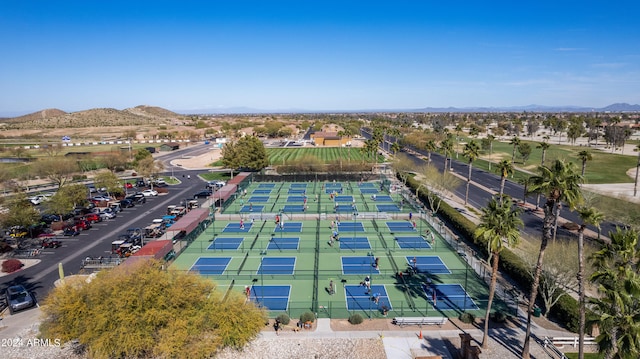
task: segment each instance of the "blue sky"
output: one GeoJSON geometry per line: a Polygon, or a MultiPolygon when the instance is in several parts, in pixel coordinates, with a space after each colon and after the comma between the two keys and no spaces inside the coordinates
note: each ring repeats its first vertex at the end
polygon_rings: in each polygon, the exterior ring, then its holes
{"type": "Polygon", "coordinates": [[[533,104],[554,106],[567,105],[602,107],[617,102],[640,103],[640,27],[637,21],[640,5],[637,1],[590,2],[580,1],[356,1],[227,1],[102,1],[8,0],[0,2],[0,114],[20,114],[55,107],[69,112],[99,107],[125,108],[145,104],[181,111],[242,107],[266,110],[320,110],[411,109],[429,107],[519,106],[533,104]]]}

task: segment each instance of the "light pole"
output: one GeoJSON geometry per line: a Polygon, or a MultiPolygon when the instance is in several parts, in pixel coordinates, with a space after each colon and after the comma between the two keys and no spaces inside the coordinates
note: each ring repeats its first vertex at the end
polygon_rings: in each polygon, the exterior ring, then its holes
{"type": "MultiPolygon", "coordinates": [[[[372,292],[372,288],[373,284],[372,277],[373,271],[372,273],[373,265],[374,255],[372,251],[368,253],[370,257],[369,260],[369,267],[370,271],[369,280],[369,294],[371,297],[372,292]]],[[[372,311],[371,302],[372,302],[371,298],[370,298],[369,303],[369,318],[371,321],[372,317],[372,311]]]]}
{"type": "Polygon", "coordinates": [[[358,212],[354,212],[353,215],[354,224],[353,225],[353,240],[355,244],[356,238],[356,221],[358,214],[358,212]]]}

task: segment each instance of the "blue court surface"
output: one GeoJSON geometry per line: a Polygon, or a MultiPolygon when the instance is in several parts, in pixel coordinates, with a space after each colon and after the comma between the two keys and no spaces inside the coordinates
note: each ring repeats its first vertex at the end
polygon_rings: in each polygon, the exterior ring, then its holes
{"type": "Polygon", "coordinates": [[[294,232],[298,233],[302,232],[302,228],[303,226],[302,222],[287,222],[283,223],[279,223],[283,226],[278,225],[274,230],[274,232],[294,232]]]}
{"type": "Polygon", "coordinates": [[[290,186],[290,188],[296,188],[300,189],[300,188],[304,189],[307,188],[307,183],[291,183],[290,186]]]}
{"type": "Polygon", "coordinates": [[[379,202],[394,202],[391,196],[387,195],[379,195],[381,196],[376,196],[376,201],[379,202]]]}
{"type": "Polygon", "coordinates": [[[258,186],[258,188],[262,189],[271,188],[269,189],[275,188],[275,183],[260,183],[258,186]]]}
{"type": "Polygon", "coordinates": [[[358,222],[347,221],[343,222],[340,222],[337,226],[338,231],[341,232],[351,233],[356,232],[365,232],[365,229],[362,223],[363,222],[358,222]]]}
{"type": "Polygon", "coordinates": [[[210,250],[237,250],[240,246],[244,238],[242,237],[217,237],[209,246],[207,249],[210,250]]]}
{"type": "Polygon", "coordinates": [[[259,304],[260,306],[265,307],[272,311],[286,311],[288,307],[288,303],[291,289],[291,286],[287,285],[268,285],[270,286],[252,285],[249,299],[259,304]]]}
{"type": "Polygon", "coordinates": [[[351,311],[358,310],[380,310],[384,306],[388,310],[392,310],[392,308],[386,289],[384,285],[371,285],[371,289],[369,292],[366,287],[359,285],[345,285],[345,295],[347,303],[347,310],[351,311]],[[378,298],[377,304],[374,298],[374,296],[378,298]]]}
{"type": "Polygon", "coordinates": [[[296,257],[263,257],[259,268],[256,274],[290,275],[294,273],[294,269],[296,260],[296,257]]]}
{"type": "Polygon", "coordinates": [[[431,247],[429,243],[421,236],[408,236],[404,237],[397,237],[395,238],[397,242],[399,248],[406,249],[430,249],[431,247]]]}
{"type": "Polygon", "coordinates": [[[350,204],[345,204],[341,205],[334,207],[334,212],[339,213],[356,212],[358,211],[357,206],[353,206],[350,204]]]}
{"type": "Polygon", "coordinates": [[[377,189],[373,188],[361,188],[360,191],[363,194],[377,194],[380,192],[377,189]]]}
{"type": "Polygon", "coordinates": [[[365,275],[372,274],[379,274],[379,270],[374,267],[375,263],[375,257],[371,256],[353,256],[349,257],[341,257],[343,274],[347,275],[350,274],[361,274],[365,275]]]}
{"type": "Polygon", "coordinates": [[[343,250],[369,249],[371,248],[370,243],[367,237],[340,237],[340,249],[343,250]]]}
{"type": "Polygon", "coordinates": [[[363,182],[358,185],[358,187],[363,188],[374,188],[377,186],[373,183],[369,182],[363,182]]]}
{"type": "Polygon", "coordinates": [[[302,195],[306,193],[306,189],[289,189],[288,192],[288,194],[295,194],[302,195]]]}
{"type": "Polygon", "coordinates": [[[251,196],[248,200],[247,202],[268,202],[270,197],[268,196],[251,196]]]}
{"type": "Polygon", "coordinates": [[[343,188],[326,188],[325,191],[326,194],[335,193],[341,194],[343,190],[341,189],[343,188]]]}
{"type": "Polygon", "coordinates": [[[242,228],[239,222],[235,222],[237,223],[228,223],[225,227],[222,232],[225,233],[240,233],[249,232],[253,224],[249,223],[244,223],[244,228],[242,228]]]}
{"type": "Polygon", "coordinates": [[[390,222],[386,222],[386,224],[390,232],[412,232],[416,231],[411,222],[407,221],[394,221],[390,222]]]}
{"type": "Polygon", "coordinates": [[[327,183],[325,184],[325,188],[342,188],[342,183],[336,183],[330,182],[332,183],[327,183]]]}
{"type": "Polygon", "coordinates": [[[430,285],[423,285],[423,288],[430,303],[436,308],[442,310],[478,310],[479,308],[460,284],[432,284],[430,285]]]}
{"type": "Polygon", "coordinates": [[[300,239],[297,237],[285,237],[283,238],[275,236],[271,238],[267,247],[267,250],[297,250],[299,247],[299,243],[300,239]]]}
{"type": "Polygon", "coordinates": [[[304,212],[304,205],[285,205],[282,209],[283,212],[292,213],[300,213],[304,212]]]}
{"type": "Polygon", "coordinates": [[[399,212],[401,211],[399,207],[395,204],[376,204],[377,211],[380,212],[399,212]]]}
{"type": "Polygon", "coordinates": [[[240,210],[241,213],[260,212],[262,212],[264,208],[264,206],[262,205],[244,205],[240,210]]]}
{"type": "Polygon", "coordinates": [[[287,202],[304,202],[304,201],[306,197],[304,196],[298,196],[292,195],[294,196],[288,196],[287,198],[287,202]]]}
{"type": "Polygon", "coordinates": [[[335,202],[347,202],[352,203],[353,201],[354,200],[352,195],[341,195],[335,197],[335,202]]]}
{"type": "Polygon", "coordinates": [[[199,257],[190,270],[191,271],[198,272],[199,274],[206,275],[219,275],[223,274],[226,268],[231,260],[231,257],[199,257]]]}
{"type": "Polygon", "coordinates": [[[254,194],[258,195],[261,194],[270,194],[272,190],[270,189],[256,189],[251,193],[254,194]]]}
{"type": "Polygon", "coordinates": [[[434,274],[449,274],[451,273],[447,266],[444,263],[439,256],[407,256],[406,259],[408,264],[413,267],[414,265],[414,259],[416,260],[415,269],[419,272],[434,274]]]}

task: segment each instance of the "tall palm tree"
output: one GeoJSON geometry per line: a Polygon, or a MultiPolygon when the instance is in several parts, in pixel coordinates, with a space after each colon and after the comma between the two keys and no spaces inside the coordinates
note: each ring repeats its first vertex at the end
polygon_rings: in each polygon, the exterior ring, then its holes
{"type": "Polygon", "coordinates": [[[638,159],[636,167],[636,171],[634,185],[634,192],[633,196],[636,197],[637,193],[638,180],[640,167],[640,144],[638,144],[634,149],[634,151],[638,152],[638,159]]]}
{"type": "Polygon", "coordinates": [[[534,277],[531,289],[528,308],[526,334],[524,340],[522,358],[527,359],[531,358],[529,353],[531,330],[531,315],[536,301],[545,251],[549,241],[552,237],[552,231],[554,224],[555,215],[554,211],[559,203],[566,202],[572,208],[580,204],[583,198],[580,188],[582,181],[582,177],[576,173],[573,169],[572,163],[566,163],[562,160],[556,160],[549,166],[539,166],[540,175],[532,176],[530,187],[533,193],[539,192],[545,195],[546,201],[544,205],[544,214],[541,243],[534,273],[534,277]]]}
{"type": "Polygon", "coordinates": [[[581,175],[583,176],[585,175],[586,165],[587,161],[588,161],[592,160],[592,156],[591,152],[587,150],[584,150],[579,152],[577,156],[579,160],[580,160],[582,164],[581,175]]]}
{"type": "Polygon", "coordinates": [[[515,136],[510,140],[509,145],[510,143],[513,147],[512,156],[512,162],[515,162],[516,151],[518,146],[520,145],[521,141],[517,136],[515,136]]]}
{"type": "Polygon", "coordinates": [[[493,197],[486,207],[482,209],[481,221],[475,232],[476,237],[485,241],[492,260],[492,273],[484,325],[484,331],[482,343],[482,348],[488,348],[488,341],[489,319],[492,303],[495,293],[500,253],[504,249],[505,245],[509,247],[516,245],[520,238],[518,227],[524,225],[519,217],[521,209],[512,209],[510,200],[504,201],[500,197],[500,203],[493,197]]]}
{"type": "Polygon", "coordinates": [[[578,230],[578,257],[579,261],[577,278],[578,280],[579,308],[579,338],[578,359],[584,359],[584,346],[586,306],[585,304],[584,253],[584,231],[587,225],[595,225],[598,229],[600,223],[603,219],[603,214],[592,207],[583,207],[578,210],[582,223],[578,230]]]}
{"type": "Polygon", "coordinates": [[[535,147],[542,149],[541,161],[541,165],[544,166],[546,154],[547,150],[550,148],[550,144],[548,142],[544,141],[545,142],[541,142],[535,147]]]}
{"type": "Polygon", "coordinates": [[[638,249],[638,230],[623,230],[619,228],[610,234],[611,243],[604,246],[590,257],[595,272],[590,277],[591,282],[597,285],[599,296],[590,300],[593,310],[596,316],[589,324],[597,324],[601,333],[596,338],[599,347],[599,351],[605,354],[605,358],[638,358],[640,354],[640,309],[638,305],[638,296],[640,296],[640,253],[638,249]]]}
{"type": "Polygon", "coordinates": [[[463,126],[460,124],[456,124],[455,129],[454,128],[456,135],[456,159],[458,159],[459,148],[460,136],[460,132],[464,131],[463,130],[463,126]]]}
{"type": "Polygon", "coordinates": [[[447,170],[447,160],[451,161],[451,155],[453,151],[453,147],[452,136],[451,134],[447,134],[446,138],[442,141],[441,140],[440,149],[444,155],[444,172],[448,171],[447,170]]]}
{"type": "Polygon", "coordinates": [[[495,136],[491,134],[487,134],[486,139],[487,139],[489,143],[489,147],[490,157],[488,165],[489,171],[491,171],[492,157],[493,146],[493,142],[496,138],[495,136]]]}
{"type": "Polygon", "coordinates": [[[512,175],[514,171],[514,167],[512,161],[507,160],[503,160],[496,165],[496,171],[500,174],[501,178],[500,191],[499,190],[500,200],[501,200],[504,193],[504,189],[506,181],[507,176],[512,175]]]}
{"type": "Polygon", "coordinates": [[[429,166],[431,163],[431,154],[437,150],[437,146],[434,140],[428,140],[425,144],[424,148],[427,152],[427,156],[428,164],[429,166]]]}
{"type": "Polygon", "coordinates": [[[463,149],[463,155],[467,157],[469,162],[468,163],[468,174],[466,186],[465,199],[465,205],[469,204],[468,203],[469,186],[470,186],[473,163],[479,156],[480,147],[475,140],[472,140],[466,144],[463,149]]]}

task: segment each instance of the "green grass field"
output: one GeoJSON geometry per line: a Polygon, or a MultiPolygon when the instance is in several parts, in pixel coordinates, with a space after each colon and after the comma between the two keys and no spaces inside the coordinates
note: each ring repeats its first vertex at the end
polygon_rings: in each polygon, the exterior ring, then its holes
{"type": "MultiPolygon", "coordinates": [[[[269,163],[273,165],[279,165],[288,164],[289,162],[299,160],[308,156],[312,156],[324,163],[334,163],[340,160],[357,162],[370,161],[371,157],[361,152],[360,148],[334,147],[315,147],[311,148],[271,148],[267,149],[267,154],[269,159],[269,163]]],[[[377,162],[383,162],[385,157],[377,155],[377,162]]]]}

